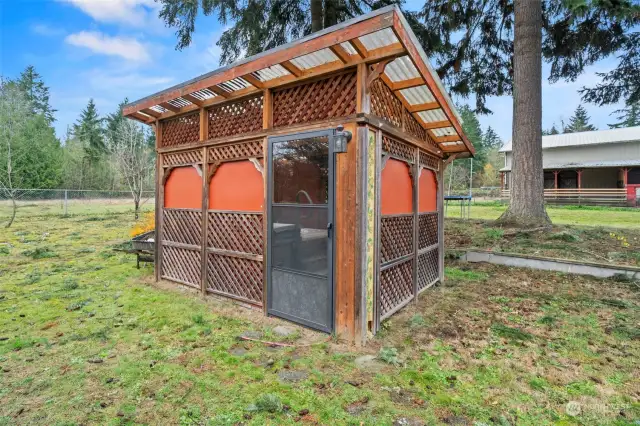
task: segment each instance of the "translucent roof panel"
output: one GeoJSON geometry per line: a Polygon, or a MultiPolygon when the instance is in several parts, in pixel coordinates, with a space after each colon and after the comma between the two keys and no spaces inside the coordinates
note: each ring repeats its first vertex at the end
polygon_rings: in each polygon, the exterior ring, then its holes
{"type": "Polygon", "coordinates": [[[399,42],[392,29],[390,28],[386,28],[360,37],[359,36],[359,41],[364,45],[367,50],[372,50],[383,47],[391,45],[399,42]]]}
{"type": "Polygon", "coordinates": [[[441,121],[446,121],[447,118],[442,109],[433,109],[435,110],[423,111],[418,112],[418,116],[426,123],[436,122],[441,121]]]}
{"type": "Polygon", "coordinates": [[[291,60],[292,63],[299,68],[305,70],[329,63],[338,61],[338,58],[330,49],[326,48],[304,55],[300,56],[291,60]]]}
{"type": "Polygon", "coordinates": [[[404,56],[399,58],[398,58],[386,65],[384,73],[387,75],[392,82],[396,82],[410,79],[420,77],[419,73],[408,56],[404,56]]]}
{"type": "Polygon", "coordinates": [[[432,132],[436,137],[449,136],[458,135],[453,127],[447,127],[445,128],[439,128],[430,130],[432,131],[432,132]]]}
{"type": "Polygon", "coordinates": [[[264,68],[252,74],[261,81],[267,81],[286,76],[290,74],[286,69],[279,64],[278,64],[265,68],[264,68]]]}
{"type": "Polygon", "coordinates": [[[426,85],[422,85],[420,86],[414,87],[400,90],[400,92],[405,98],[409,104],[414,105],[433,102],[435,101],[435,99],[426,85]]]}
{"type": "Polygon", "coordinates": [[[350,55],[356,55],[357,53],[357,52],[353,47],[351,43],[347,42],[344,42],[340,44],[350,55]]]}

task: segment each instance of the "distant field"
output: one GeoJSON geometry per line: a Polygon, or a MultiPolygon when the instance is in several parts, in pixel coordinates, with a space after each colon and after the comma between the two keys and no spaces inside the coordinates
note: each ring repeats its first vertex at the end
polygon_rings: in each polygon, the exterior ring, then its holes
{"type": "MultiPolygon", "coordinates": [[[[547,206],[547,211],[552,221],[556,224],[583,225],[584,226],[602,226],[622,228],[629,228],[640,229],[640,209],[629,208],[576,206],[547,206]]],[[[506,205],[501,205],[497,203],[488,203],[486,204],[473,204],[471,207],[471,219],[479,219],[492,220],[498,218],[506,208],[506,205]]],[[[460,216],[460,206],[450,203],[446,216],[455,218],[460,216]]]]}

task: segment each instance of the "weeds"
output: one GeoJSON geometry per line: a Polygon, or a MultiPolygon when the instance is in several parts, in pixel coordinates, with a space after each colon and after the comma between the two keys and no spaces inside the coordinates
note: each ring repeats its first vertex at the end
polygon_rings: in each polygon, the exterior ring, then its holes
{"type": "Polygon", "coordinates": [[[498,336],[509,340],[516,341],[527,341],[533,339],[532,335],[517,328],[509,327],[501,323],[494,323],[491,327],[491,331],[498,336]]]}
{"type": "Polygon", "coordinates": [[[26,250],[22,252],[22,255],[30,257],[34,260],[58,257],[58,255],[45,246],[46,247],[38,247],[34,249],[30,250],[26,250]]]}
{"type": "Polygon", "coordinates": [[[247,409],[247,411],[261,412],[274,413],[279,413],[283,411],[283,404],[281,400],[277,395],[273,394],[264,394],[259,396],[256,400],[254,404],[250,405],[247,409]]]}
{"type": "Polygon", "coordinates": [[[62,285],[63,290],[70,291],[77,289],[79,286],[78,282],[74,279],[68,277],[63,280],[63,287],[62,285]]]}
{"type": "Polygon", "coordinates": [[[400,360],[398,356],[398,352],[396,348],[392,347],[384,347],[380,349],[378,356],[379,359],[388,364],[395,365],[400,365],[400,360]]]}

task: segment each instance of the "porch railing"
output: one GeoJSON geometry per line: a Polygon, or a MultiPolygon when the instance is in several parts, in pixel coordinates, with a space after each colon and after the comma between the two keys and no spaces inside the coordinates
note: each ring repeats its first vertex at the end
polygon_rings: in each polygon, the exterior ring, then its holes
{"type": "MultiPolygon", "coordinates": [[[[576,204],[615,204],[622,205],[626,204],[626,188],[560,188],[558,189],[545,189],[544,192],[545,201],[549,203],[576,204]]],[[[510,195],[510,190],[501,190],[501,196],[507,199],[510,195]]]]}

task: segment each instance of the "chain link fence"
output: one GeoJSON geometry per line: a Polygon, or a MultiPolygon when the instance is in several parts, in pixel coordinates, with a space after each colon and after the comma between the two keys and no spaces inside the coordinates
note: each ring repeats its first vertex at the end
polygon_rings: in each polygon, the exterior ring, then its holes
{"type": "MultiPolygon", "coordinates": [[[[31,217],[54,216],[89,215],[98,215],[118,213],[134,213],[134,199],[130,191],[77,190],[57,189],[17,189],[15,193],[15,202],[17,207],[16,220],[25,219],[31,217]]],[[[4,195],[0,194],[0,225],[10,219],[13,211],[13,201],[4,195]]],[[[140,211],[146,211],[153,210],[155,202],[154,191],[144,191],[140,203],[140,211]]]]}

